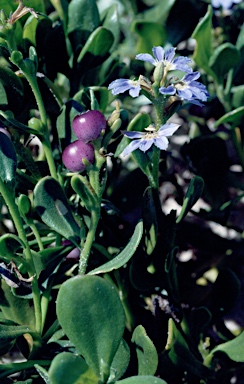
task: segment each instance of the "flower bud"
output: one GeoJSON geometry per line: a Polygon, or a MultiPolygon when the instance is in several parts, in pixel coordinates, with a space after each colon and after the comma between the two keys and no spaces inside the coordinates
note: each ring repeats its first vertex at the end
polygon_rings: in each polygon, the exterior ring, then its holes
{"type": "Polygon", "coordinates": [[[158,62],[153,73],[154,80],[156,85],[159,86],[160,86],[160,83],[163,78],[164,74],[164,70],[165,66],[164,66],[163,62],[158,62]]]}

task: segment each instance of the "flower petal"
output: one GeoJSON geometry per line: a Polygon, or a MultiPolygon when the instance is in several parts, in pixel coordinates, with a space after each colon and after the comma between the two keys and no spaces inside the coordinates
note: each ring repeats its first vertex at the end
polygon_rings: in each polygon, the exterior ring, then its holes
{"type": "Polygon", "coordinates": [[[157,64],[156,60],[152,57],[152,55],[146,53],[144,54],[140,54],[136,55],[135,59],[136,58],[138,60],[140,60],[151,63],[151,64],[155,65],[157,64]]]}
{"type": "Polygon", "coordinates": [[[173,59],[175,55],[175,49],[176,48],[172,47],[168,49],[167,49],[165,53],[165,60],[170,61],[168,62],[172,62],[173,59]]]}
{"type": "Polygon", "coordinates": [[[172,123],[168,123],[161,126],[158,131],[159,137],[161,138],[165,136],[166,137],[172,136],[172,135],[180,126],[180,125],[172,123]]]}
{"type": "Polygon", "coordinates": [[[174,86],[171,85],[167,87],[161,87],[159,88],[159,92],[162,94],[170,95],[174,95],[176,92],[176,90],[174,86]]]}
{"type": "Polygon", "coordinates": [[[144,152],[146,152],[153,144],[153,139],[149,139],[145,140],[142,139],[140,142],[139,149],[144,152]]]}
{"type": "Polygon", "coordinates": [[[155,138],[154,141],[154,145],[160,149],[162,150],[166,150],[168,146],[169,142],[167,138],[163,136],[161,137],[155,138]]]}
{"type": "Polygon", "coordinates": [[[156,46],[158,47],[153,47],[152,52],[153,50],[153,54],[157,61],[159,62],[163,62],[164,58],[165,51],[164,50],[161,46],[156,46]]]}
{"type": "Polygon", "coordinates": [[[141,142],[140,138],[139,140],[135,140],[131,142],[128,146],[126,146],[121,155],[124,156],[128,155],[129,154],[135,150],[138,149],[141,142]]]}
{"type": "Polygon", "coordinates": [[[130,88],[129,93],[133,98],[138,97],[140,92],[140,85],[133,87],[130,88]]]}
{"type": "Polygon", "coordinates": [[[146,134],[141,132],[135,131],[122,131],[123,134],[127,137],[131,139],[134,139],[141,138],[146,134]]]}

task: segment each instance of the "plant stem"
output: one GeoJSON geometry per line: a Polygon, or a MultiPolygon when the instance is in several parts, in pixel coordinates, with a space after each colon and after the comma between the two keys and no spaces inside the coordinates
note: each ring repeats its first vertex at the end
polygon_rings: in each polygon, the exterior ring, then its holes
{"type": "Polygon", "coordinates": [[[79,267],[79,274],[85,274],[89,256],[90,254],[91,249],[95,236],[96,231],[100,216],[99,212],[96,210],[92,210],[91,213],[91,219],[89,229],[84,246],[80,254],[79,267]]]}
{"type": "Polygon", "coordinates": [[[40,334],[42,329],[42,319],[40,299],[40,292],[39,288],[34,264],[31,251],[27,239],[26,234],[23,227],[23,223],[17,206],[14,200],[13,196],[13,192],[9,190],[9,189],[0,178],[0,192],[9,210],[11,216],[19,237],[25,245],[24,254],[27,262],[26,267],[28,266],[28,273],[29,277],[33,277],[32,283],[33,300],[35,313],[36,325],[36,332],[40,334]]]}
{"type": "Polygon", "coordinates": [[[19,64],[19,67],[29,83],[30,86],[35,97],[40,115],[40,117],[42,124],[42,128],[44,136],[42,141],[43,147],[46,157],[50,172],[51,176],[58,181],[58,177],[50,143],[49,136],[48,125],[48,121],[46,111],[41,94],[38,84],[37,80],[36,73],[31,73],[28,70],[27,71],[23,60],[23,62],[19,64]]]}
{"type": "Polygon", "coordinates": [[[50,360],[31,360],[27,361],[18,363],[10,363],[4,364],[4,371],[1,371],[0,376],[0,378],[3,378],[13,374],[24,370],[29,368],[33,368],[35,364],[37,364],[43,366],[49,366],[51,362],[50,360]]]}

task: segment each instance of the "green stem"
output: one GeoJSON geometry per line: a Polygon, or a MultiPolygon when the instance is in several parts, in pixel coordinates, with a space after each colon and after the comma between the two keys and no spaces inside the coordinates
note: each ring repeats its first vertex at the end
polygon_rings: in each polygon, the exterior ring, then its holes
{"type": "Polygon", "coordinates": [[[43,343],[47,343],[48,341],[55,333],[56,332],[60,329],[60,325],[57,319],[56,319],[52,325],[51,325],[47,331],[43,336],[42,341],[43,339],[43,343]]]}
{"type": "Polygon", "coordinates": [[[24,370],[30,368],[32,368],[37,364],[41,366],[49,366],[51,362],[50,360],[29,360],[29,361],[18,363],[10,363],[4,364],[4,371],[1,371],[0,374],[0,378],[3,378],[13,374],[24,370]]]}
{"type": "Polygon", "coordinates": [[[58,181],[58,178],[55,164],[50,143],[49,136],[48,125],[48,121],[46,111],[41,94],[38,84],[36,74],[30,73],[28,70],[27,71],[25,65],[23,60],[18,66],[28,81],[36,100],[42,124],[42,128],[44,136],[42,142],[49,168],[51,176],[58,181]]]}
{"type": "Polygon", "coordinates": [[[91,219],[89,229],[84,246],[80,254],[79,267],[79,274],[85,274],[89,257],[91,249],[95,236],[96,231],[100,216],[100,212],[96,210],[92,210],[91,213],[91,219]]]}
{"type": "Polygon", "coordinates": [[[40,292],[39,288],[34,264],[31,251],[27,239],[26,234],[24,230],[23,223],[17,206],[14,200],[12,190],[11,192],[7,186],[4,183],[0,178],[0,192],[8,208],[19,237],[25,245],[24,253],[26,260],[28,264],[28,273],[29,277],[34,277],[32,283],[33,300],[35,313],[36,323],[36,332],[40,334],[42,329],[42,320],[40,298],[40,292]]]}

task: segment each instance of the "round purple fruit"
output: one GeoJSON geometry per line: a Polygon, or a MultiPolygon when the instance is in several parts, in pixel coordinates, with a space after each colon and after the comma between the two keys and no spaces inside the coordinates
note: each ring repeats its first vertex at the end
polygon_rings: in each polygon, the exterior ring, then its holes
{"type": "Polygon", "coordinates": [[[102,130],[105,130],[107,125],[106,120],[104,116],[100,111],[96,110],[90,110],[75,117],[72,123],[73,130],[76,136],[79,140],[81,140],[86,143],[90,141],[92,141],[96,139],[100,136],[102,130]]]}
{"type": "Polygon", "coordinates": [[[79,140],[76,140],[67,146],[64,150],[62,156],[62,160],[64,164],[67,169],[73,172],[78,172],[83,171],[86,167],[82,160],[84,159],[91,163],[95,162],[94,161],[94,149],[92,145],[91,144],[87,144],[79,140]]]}

